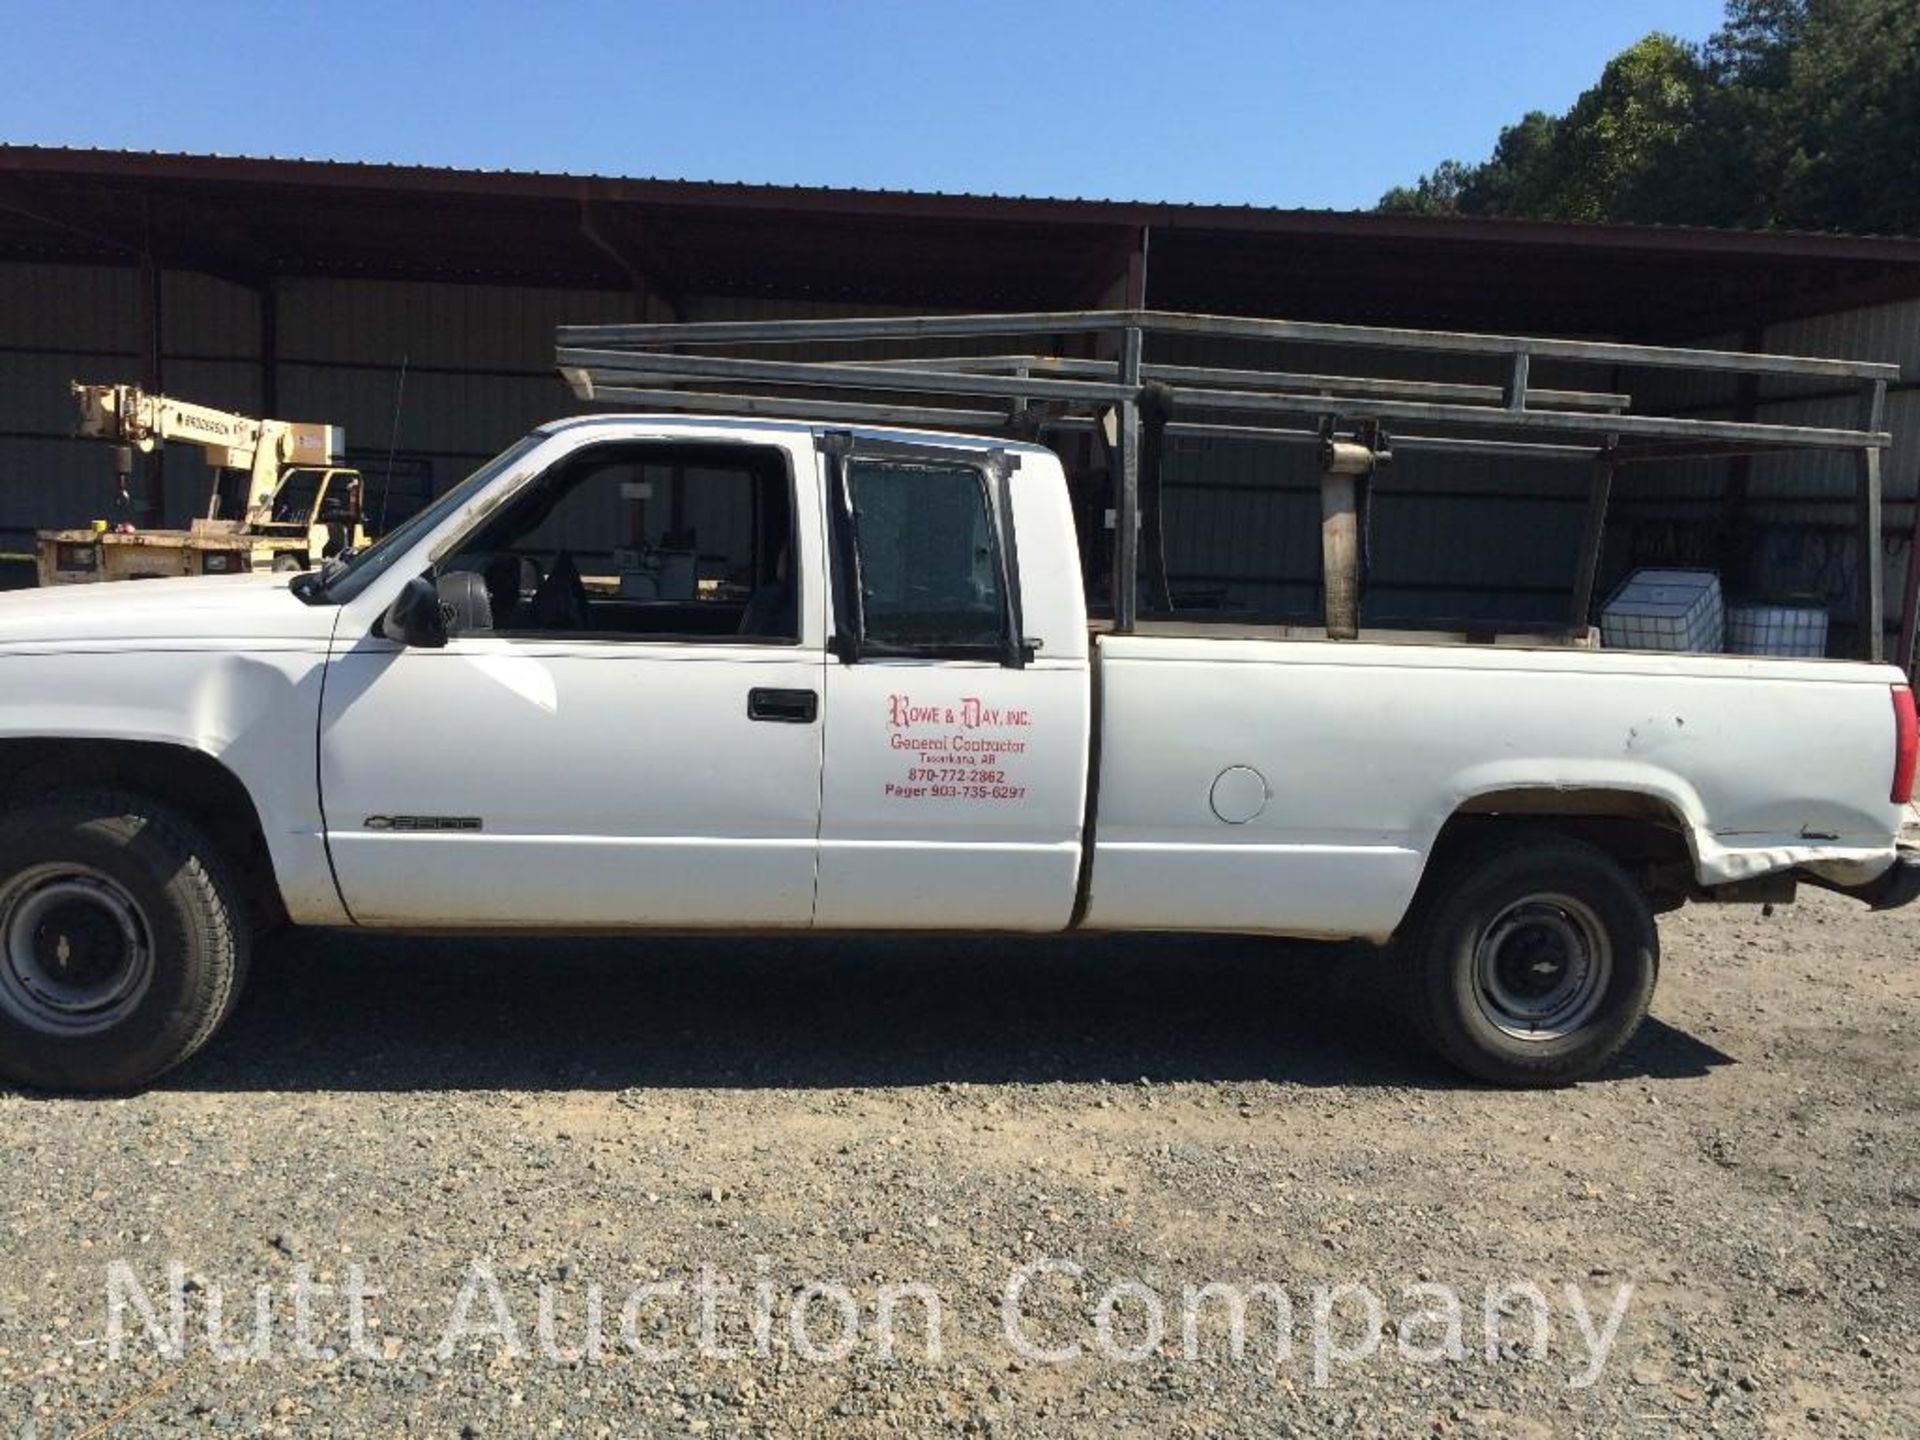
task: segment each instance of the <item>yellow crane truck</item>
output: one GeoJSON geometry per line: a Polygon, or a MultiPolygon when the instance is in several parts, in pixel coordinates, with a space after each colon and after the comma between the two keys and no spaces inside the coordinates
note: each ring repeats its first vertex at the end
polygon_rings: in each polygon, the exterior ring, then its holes
{"type": "Polygon", "coordinates": [[[147,454],[166,441],[197,445],[215,471],[244,474],[246,488],[236,516],[222,515],[222,485],[216,481],[205,515],[185,530],[139,529],[97,521],[89,528],[38,532],[36,554],[40,586],[166,576],[233,573],[262,569],[301,571],[347,549],[365,545],[362,477],[357,470],[334,463],[344,450],[343,431],[328,424],[251,418],[144,391],[136,385],[73,383],[78,409],[76,436],[113,441],[123,492],[135,449],[147,454]]]}

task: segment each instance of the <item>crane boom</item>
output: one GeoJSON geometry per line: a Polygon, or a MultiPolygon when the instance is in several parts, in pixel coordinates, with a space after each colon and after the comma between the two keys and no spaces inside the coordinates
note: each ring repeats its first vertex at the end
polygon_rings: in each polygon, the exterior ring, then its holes
{"type": "Polygon", "coordinates": [[[329,466],[344,449],[343,431],[330,424],[253,418],[165,396],[148,394],[137,385],[74,382],[72,388],[79,410],[76,434],[130,445],[146,453],[166,441],[194,444],[203,451],[208,464],[218,469],[246,471],[250,475],[245,510],[249,519],[270,502],[285,469],[294,465],[329,466]]]}

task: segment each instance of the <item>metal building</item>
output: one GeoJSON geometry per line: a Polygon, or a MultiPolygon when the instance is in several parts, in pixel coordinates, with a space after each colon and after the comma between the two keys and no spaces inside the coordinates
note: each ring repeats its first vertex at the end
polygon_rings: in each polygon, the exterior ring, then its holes
{"type": "MultiPolygon", "coordinates": [[[[539,421],[577,407],[553,369],[553,329],[567,323],[1145,305],[1160,309],[1748,348],[1897,361],[1906,373],[1888,397],[1887,615],[1905,614],[1920,456],[1920,242],[1898,239],[1390,216],[1376,214],[858,191],[0,146],[0,553],[29,549],[34,529],[107,517],[179,523],[204,505],[208,478],[195,456],[175,452],[139,478],[122,507],[105,450],[70,439],[69,380],[130,380],[231,409],[340,424],[389,524],[539,421]]],[[[1376,495],[1369,607],[1378,618],[1525,619],[1560,613],[1586,481],[1539,464],[1431,457],[1402,463],[1376,495]]],[[[1713,566],[1744,594],[1820,594],[1833,609],[1835,653],[1846,653],[1856,568],[1845,539],[1855,477],[1839,462],[1762,459],[1634,471],[1617,493],[1603,575],[1664,560],[1713,566]]],[[[1316,489],[1303,459],[1226,441],[1184,441],[1169,452],[1166,499],[1168,570],[1187,602],[1307,614],[1317,586],[1316,489]]],[[[1675,399],[1702,414],[1830,423],[1850,398],[1754,384],[1675,399]]],[[[1168,349],[1168,362],[1287,365],[1286,355],[1168,349]]],[[[1458,362],[1410,378],[1500,382],[1458,362]]],[[[1622,374],[1615,388],[1646,394],[1653,377],[1622,374]]]]}

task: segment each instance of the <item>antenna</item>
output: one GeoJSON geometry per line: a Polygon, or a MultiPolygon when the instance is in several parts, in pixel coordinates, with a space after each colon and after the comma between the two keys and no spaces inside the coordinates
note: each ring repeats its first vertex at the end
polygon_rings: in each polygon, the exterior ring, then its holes
{"type": "Polygon", "coordinates": [[[382,493],[375,527],[382,536],[386,531],[386,513],[391,490],[392,473],[397,447],[398,433],[410,356],[404,352],[398,375],[390,429],[390,440],[383,477],[382,493]]]}

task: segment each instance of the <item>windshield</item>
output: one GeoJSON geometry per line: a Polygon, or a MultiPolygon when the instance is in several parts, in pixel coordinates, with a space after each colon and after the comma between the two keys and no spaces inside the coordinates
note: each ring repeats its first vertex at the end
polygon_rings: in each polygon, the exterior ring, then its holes
{"type": "Polygon", "coordinates": [[[318,498],[320,485],[324,472],[319,469],[302,469],[288,470],[272,500],[272,521],[281,524],[305,524],[313,513],[318,498]]]}
{"type": "Polygon", "coordinates": [[[328,562],[317,574],[297,577],[294,593],[310,603],[344,603],[355,597],[417,543],[547,437],[536,431],[509,448],[365,549],[328,562]]]}

